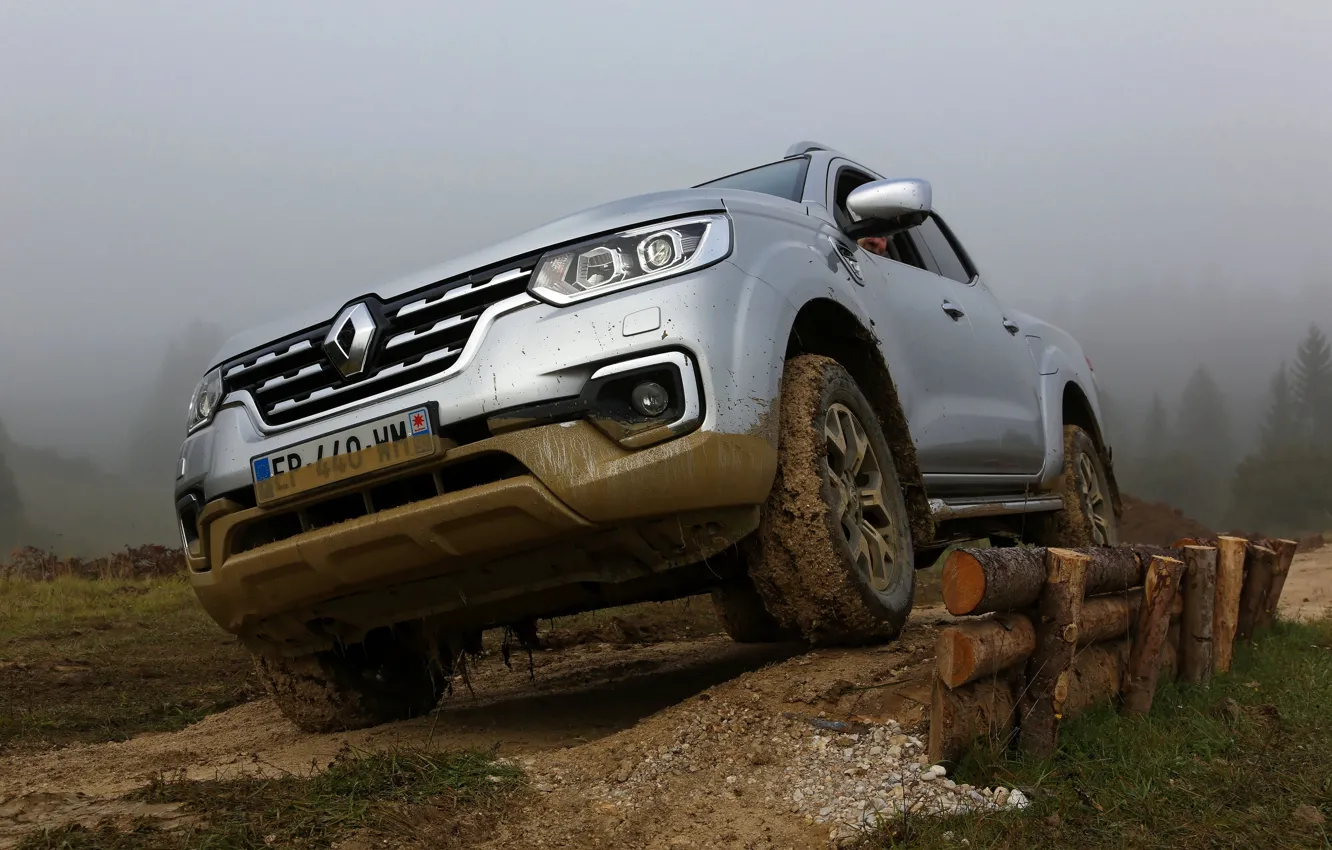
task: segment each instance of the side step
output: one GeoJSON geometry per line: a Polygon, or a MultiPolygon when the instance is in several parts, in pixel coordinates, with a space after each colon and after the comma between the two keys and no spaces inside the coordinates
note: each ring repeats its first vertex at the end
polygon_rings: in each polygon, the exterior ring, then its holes
{"type": "Polygon", "coordinates": [[[990,497],[947,499],[929,499],[932,518],[938,521],[993,516],[1021,514],[1060,510],[1063,506],[1063,499],[1057,496],[1031,496],[1020,495],[990,497]]]}

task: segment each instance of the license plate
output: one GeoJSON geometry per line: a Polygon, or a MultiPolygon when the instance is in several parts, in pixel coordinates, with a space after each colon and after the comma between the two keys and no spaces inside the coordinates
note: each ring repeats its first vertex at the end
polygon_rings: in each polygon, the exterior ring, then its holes
{"type": "Polygon", "coordinates": [[[439,446],[431,411],[426,405],[363,423],[285,448],[279,451],[253,458],[251,464],[257,502],[262,505],[305,493],[315,489],[405,464],[434,454],[439,446]]]}

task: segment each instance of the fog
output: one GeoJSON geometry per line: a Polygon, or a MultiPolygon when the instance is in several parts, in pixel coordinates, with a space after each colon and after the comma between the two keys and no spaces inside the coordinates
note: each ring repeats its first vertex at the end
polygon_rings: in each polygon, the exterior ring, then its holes
{"type": "Polygon", "coordinates": [[[929,178],[936,201],[997,292],[1017,306],[1065,325],[1082,339],[1126,429],[1141,422],[1154,393],[1174,398],[1201,362],[1226,392],[1241,453],[1254,437],[1270,375],[1312,322],[1332,332],[1332,5],[1322,0],[1258,2],[939,4],[741,2],[436,4],[286,3],[179,4],[123,0],[113,3],[7,3],[0,6],[0,414],[19,491],[37,521],[76,548],[171,538],[170,472],[189,391],[224,336],[283,311],[347,296],[564,214],[625,195],[684,186],[779,157],[794,139],[818,138],[889,174],[929,178]]]}

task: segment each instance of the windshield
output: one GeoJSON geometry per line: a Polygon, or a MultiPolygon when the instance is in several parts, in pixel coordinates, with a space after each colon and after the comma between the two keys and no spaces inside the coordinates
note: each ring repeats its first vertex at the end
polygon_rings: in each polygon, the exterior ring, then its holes
{"type": "Polygon", "coordinates": [[[807,157],[795,157],[744,171],[701,184],[693,188],[713,187],[730,188],[759,192],[798,202],[803,196],[803,189],[809,161],[807,157]]]}

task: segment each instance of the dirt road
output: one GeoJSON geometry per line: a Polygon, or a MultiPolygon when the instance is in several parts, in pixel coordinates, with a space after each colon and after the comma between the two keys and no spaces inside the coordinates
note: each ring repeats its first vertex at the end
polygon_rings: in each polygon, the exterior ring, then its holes
{"type": "MultiPolygon", "coordinates": [[[[126,802],[118,798],[161,775],[200,779],[310,772],[326,765],[344,748],[372,751],[404,746],[433,748],[490,747],[523,765],[533,784],[487,846],[493,850],[523,847],[703,847],[769,848],[825,846],[833,825],[884,789],[855,765],[866,752],[905,775],[919,774],[936,627],[950,619],[941,608],[918,609],[900,640],[883,646],[810,652],[800,645],[739,645],[717,635],[646,644],[589,643],[536,654],[531,673],[522,654],[508,670],[495,652],[482,657],[471,670],[472,691],[461,686],[436,716],[346,734],[308,735],[291,727],[268,700],[251,702],[209,717],[179,732],[140,735],[127,741],[0,756],[0,849],[37,827],[79,822],[90,826],[110,815],[179,816],[169,807],[126,802]]],[[[1332,547],[1297,555],[1281,603],[1285,616],[1314,617],[1332,609],[1332,547]]],[[[960,787],[947,793],[995,799],[994,792],[960,787]]]]}
{"type": "Polygon", "coordinates": [[[1280,602],[1280,611],[1285,617],[1311,619],[1322,616],[1332,609],[1332,544],[1310,552],[1300,552],[1295,556],[1280,602]]]}
{"type": "Polygon", "coordinates": [[[127,741],[0,757],[0,848],[37,825],[95,821],[115,814],[170,814],[115,799],[163,774],[199,779],[306,772],[326,764],[344,747],[373,751],[403,745],[435,747],[492,747],[524,764],[535,788],[493,841],[491,847],[683,846],[804,847],[825,843],[829,827],[816,823],[819,808],[794,810],[789,796],[792,742],[837,733],[826,721],[889,723],[878,731],[886,747],[898,746],[914,762],[920,754],[908,736],[923,738],[935,625],[947,617],[941,609],[918,611],[900,641],[873,648],[808,652],[799,645],[738,645],[721,636],[640,646],[587,645],[536,654],[532,676],[522,655],[507,670],[495,653],[482,658],[471,671],[473,695],[462,687],[437,716],[345,734],[309,735],[292,728],[265,699],[211,716],[179,732],[142,735],[127,741]]]}

